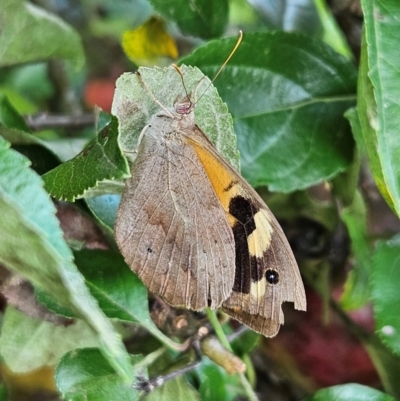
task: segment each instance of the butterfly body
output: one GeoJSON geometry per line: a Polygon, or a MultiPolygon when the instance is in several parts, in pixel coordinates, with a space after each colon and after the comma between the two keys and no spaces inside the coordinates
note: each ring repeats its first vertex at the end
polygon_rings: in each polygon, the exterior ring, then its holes
{"type": "Polygon", "coordinates": [[[118,213],[115,231],[117,243],[126,261],[151,291],[161,296],[172,306],[199,310],[209,307],[222,309],[236,319],[267,336],[274,336],[283,322],[282,301],[294,302],[296,309],[305,309],[306,304],[303,286],[296,262],[282,230],[273,215],[255,190],[224,160],[204,133],[194,122],[193,104],[185,97],[174,109],[165,109],[153,115],[140,137],[137,157],[131,167],[132,177],[127,180],[118,213]]]}

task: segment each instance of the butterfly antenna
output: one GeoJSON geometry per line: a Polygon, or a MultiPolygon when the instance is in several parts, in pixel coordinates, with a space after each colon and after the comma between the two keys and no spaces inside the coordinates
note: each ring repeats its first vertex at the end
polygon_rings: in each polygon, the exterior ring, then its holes
{"type": "Polygon", "coordinates": [[[243,33],[240,29],[238,39],[233,49],[226,60],[225,61],[220,68],[212,80],[211,83],[213,83],[230,60],[240,45],[242,41],[243,37],[243,33]]]}
{"type": "Polygon", "coordinates": [[[190,101],[190,98],[185,85],[183,74],[180,68],[180,67],[175,64],[172,64],[172,66],[178,73],[181,79],[186,95],[188,100],[190,101]]]}
{"type": "MultiPolygon", "coordinates": [[[[239,32],[239,36],[237,41],[234,47],[231,52],[214,77],[203,93],[196,102],[197,104],[199,100],[200,100],[217,78],[235,53],[242,41],[243,37],[243,33],[240,29],[239,32]]],[[[196,94],[198,88],[202,81],[201,79],[196,89],[196,94]]]]}

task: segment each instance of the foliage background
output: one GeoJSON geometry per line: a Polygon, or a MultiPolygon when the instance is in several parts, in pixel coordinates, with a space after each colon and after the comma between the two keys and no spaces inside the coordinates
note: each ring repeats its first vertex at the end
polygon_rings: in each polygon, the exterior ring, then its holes
{"type": "MultiPolygon", "coordinates": [[[[0,246],[2,309],[0,345],[2,383],[0,397],[5,400],[58,399],[78,400],[195,399],[211,400],[258,399],[388,400],[400,397],[398,374],[400,370],[399,217],[400,206],[399,63],[396,50],[400,31],[400,7],[396,1],[325,1],[197,0],[135,0],[110,2],[98,0],[41,1],[3,0],[0,5],[0,246]],[[129,385],[140,376],[151,377],[194,360],[190,352],[181,353],[181,343],[189,333],[171,331],[173,320],[184,317],[194,326],[204,323],[205,318],[163,308],[151,297],[149,311],[147,290],[124,263],[113,242],[112,229],[123,180],[129,176],[128,163],[118,143],[118,128],[122,117],[92,111],[95,103],[110,113],[116,78],[141,66],[164,66],[174,62],[197,66],[212,79],[234,45],[239,28],[245,32],[241,46],[214,83],[231,113],[240,154],[241,172],[259,190],[283,225],[297,258],[307,287],[308,312],[296,313],[287,308],[285,325],[275,339],[262,339],[250,331],[232,340],[233,325],[223,324],[234,352],[246,362],[247,375],[231,375],[206,356],[193,372],[172,380],[145,397],[129,385]]],[[[220,142],[232,146],[232,139],[221,137],[220,142]]],[[[154,89],[164,87],[161,79],[154,89]]]]}

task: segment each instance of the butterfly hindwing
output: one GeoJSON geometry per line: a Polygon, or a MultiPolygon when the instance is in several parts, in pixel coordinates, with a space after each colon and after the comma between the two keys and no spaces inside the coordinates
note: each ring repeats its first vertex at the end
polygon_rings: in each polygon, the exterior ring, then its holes
{"type": "Polygon", "coordinates": [[[284,234],[278,223],[273,215],[257,193],[234,169],[225,162],[199,128],[187,137],[198,155],[217,196],[226,214],[234,236],[235,246],[235,278],[230,297],[223,304],[223,310],[236,319],[267,336],[274,336],[283,322],[283,315],[281,304],[286,301],[294,302],[296,309],[304,310],[306,306],[304,289],[297,264],[284,234]]]}

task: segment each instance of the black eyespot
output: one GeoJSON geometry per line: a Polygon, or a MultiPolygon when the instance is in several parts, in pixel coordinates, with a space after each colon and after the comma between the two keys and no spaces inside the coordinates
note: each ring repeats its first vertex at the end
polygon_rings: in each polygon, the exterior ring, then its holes
{"type": "Polygon", "coordinates": [[[147,252],[149,253],[153,253],[153,252],[152,248],[148,247],[147,248],[147,252]]]}
{"type": "Polygon", "coordinates": [[[279,274],[276,270],[268,269],[265,273],[265,275],[266,279],[269,284],[274,285],[278,284],[279,280],[279,274]]]}

